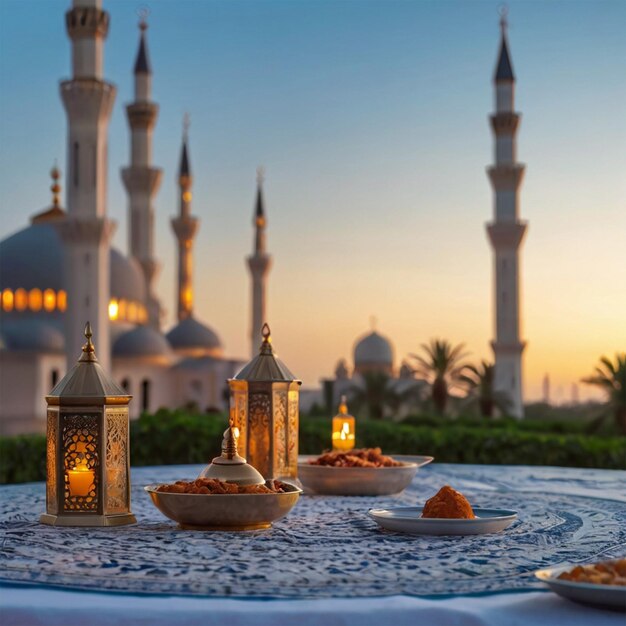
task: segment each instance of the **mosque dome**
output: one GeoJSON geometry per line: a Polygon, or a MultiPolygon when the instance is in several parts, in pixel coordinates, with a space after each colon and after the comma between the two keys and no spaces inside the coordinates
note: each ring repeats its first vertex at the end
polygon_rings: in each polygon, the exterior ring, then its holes
{"type": "Polygon", "coordinates": [[[358,373],[366,371],[373,371],[377,370],[390,372],[393,366],[393,346],[389,340],[375,331],[364,336],[357,341],[354,348],[354,357],[355,371],[358,373]]]}
{"type": "Polygon", "coordinates": [[[190,316],[181,321],[168,332],[166,336],[172,348],[178,353],[188,356],[221,356],[223,349],[221,342],[218,336],[212,329],[198,321],[194,317],[190,316]]]}
{"type": "Polygon", "coordinates": [[[172,356],[170,346],[164,336],[156,330],[149,326],[141,325],[119,335],[113,344],[112,351],[113,358],[133,358],[146,359],[156,361],[170,361],[172,356]]]}
{"type": "MultiPolygon", "coordinates": [[[[35,219],[32,224],[0,242],[0,290],[2,297],[1,308],[13,319],[35,318],[49,319],[57,317],[67,308],[67,292],[63,277],[63,244],[53,224],[54,219],[35,219]]],[[[127,321],[131,323],[141,323],[146,321],[146,291],[141,268],[137,260],[126,257],[114,248],[110,248],[110,298],[109,313],[112,321],[127,321]]]]}
{"type": "Polygon", "coordinates": [[[63,334],[54,322],[31,318],[32,319],[8,320],[3,320],[1,329],[2,341],[2,349],[21,351],[30,351],[46,353],[63,353],[65,342],[63,334]]]}

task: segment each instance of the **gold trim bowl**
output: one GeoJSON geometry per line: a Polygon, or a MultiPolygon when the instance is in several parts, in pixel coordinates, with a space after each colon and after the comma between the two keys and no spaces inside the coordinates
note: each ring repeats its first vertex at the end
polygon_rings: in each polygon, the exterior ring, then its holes
{"type": "Polygon", "coordinates": [[[282,493],[260,494],[197,494],[161,492],[156,490],[162,484],[154,484],[143,487],[156,507],[167,517],[178,523],[181,528],[195,530],[221,530],[228,531],[251,530],[269,528],[273,522],[287,515],[296,503],[302,491],[294,485],[283,483],[286,491],[282,493]]]}
{"type": "Polygon", "coordinates": [[[298,477],[305,488],[314,493],[322,495],[369,496],[391,495],[401,492],[411,483],[419,468],[433,461],[433,457],[421,456],[394,456],[393,458],[403,464],[399,466],[370,468],[364,467],[339,467],[315,465],[308,462],[317,458],[317,455],[299,456],[298,471],[298,477]]]}

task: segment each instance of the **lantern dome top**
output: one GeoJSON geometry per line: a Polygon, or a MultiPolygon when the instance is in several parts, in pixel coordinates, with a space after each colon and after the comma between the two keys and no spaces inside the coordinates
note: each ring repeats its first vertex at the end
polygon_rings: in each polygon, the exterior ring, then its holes
{"type": "Polygon", "coordinates": [[[301,384],[283,362],[274,353],[271,341],[271,335],[269,326],[266,322],[263,327],[262,332],[263,340],[260,349],[259,354],[255,357],[236,374],[233,380],[241,380],[251,382],[297,382],[301,384]]]}
{"type": "Polygon", "coordinates": [[[82,349],[82,354],[74,366],[46,397],[47,402],[54,404],[54,400],[67,401],[78,400],[84,403],[91,401],[100,403],[116,397],[117,403],[127,404],[132,397],[108,375],[99,363],[95,354],[95,347],[91,340],[92,334],[90,323],[87,322],[84,333],[87,341],[82,349]]]}

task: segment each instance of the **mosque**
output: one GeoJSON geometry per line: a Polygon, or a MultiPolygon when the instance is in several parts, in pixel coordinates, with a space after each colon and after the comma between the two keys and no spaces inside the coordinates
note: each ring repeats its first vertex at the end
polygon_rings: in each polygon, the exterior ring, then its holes
{"type": "MultiPolygon", "coordinates": [[[[160,407],[196,406],[201,409],[224,409],[224,381],[240,370],[242,360],[226,356],[218,333],[195,315],[193,305],[193,244],[200,222],[192,213],[192,173],[186,124],[178,174],[179,208],[170,225],[178,245],[177,323],[166,332],[163,328],[163,308],[153,288],[160,266],[154,243],[155,213],[153,203],[163,173],[152,161],[152,137],[158,115],[158,106],[151,98],[152,69],[149,61],[146,20],[141,19],[138,51],[134,67],[134,101],[126,106],[131,142],[130,164],[120,174],[128,196],[128,255],[110,245],[116,225],[107,217],[107,146],[109,121],[117,89],[103,78],[103,55],[110,15],[101,8],[101,0],[74,0],[65,17],[72,48],[72,78],[60,82],[60,94],[67,116],[66,208],[61,203],[60,171],[52,169],[52,205],[33,214],[29,225],[0,242],[0,435],[45,431],[45,396],[81,353],[83,324],[89,319],[100,362],[135,399],[131,406],[131,419],[160,407]]],[[[495,355],[497,386],[511,394],[517,416],[522,414],[521,357],[524,344],[519,338],[519,248],[527,226],[518,218],[518,191],[524,168],[514,157],[519,114],[514,112],[514,79],[503,22],[499,57],[495,75],[496,113],[490,117],[495,141],[495,165],[487,170],[494,189],[494,221],[486,227],[494,250],[496,339],[492,344],[495,355]]],[[[335,402],[369,371],[386,373],[398,391],[420,386],[406,362],[396,371],[392,342],[374,330],[355,343],[352,369],[340,360],[333,379],[323,380],[323,389],[302,394],[302,404],[335,402]]],[[[262,175],[259,171],[253,217],[254,241],[251,255],[246,259],[251,278],[251,350],[254,355],[261,342],[260,333],[266,310],[266,283],[272,260],[266,249],[266,218],[262,175]]]]}

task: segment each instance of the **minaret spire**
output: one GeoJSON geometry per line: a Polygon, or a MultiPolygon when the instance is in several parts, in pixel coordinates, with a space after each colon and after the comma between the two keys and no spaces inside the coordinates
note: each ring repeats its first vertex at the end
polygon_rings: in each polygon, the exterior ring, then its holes
{"type": "Polygon", "coordinates": [[[177,304],[178,320],[181,321],[191,316],[193,311],[193,259],[192,254],[193,240],[198,230],[199,222],[197,218],[191,215],[192,185],[192,178],[188,150],[188,132],[190,123],[188,114],[185,114],[183,122],[183,136],[178,180],[179,188],[179,216],[171,220],[172,228],[178,241],[178,277],[177,304]]]}
{"type": "Polygon", "coordinates": [[[267,277],[271,264],[271,258],[266,252],[266,242],[265,231],[267,226],[263,194],[264,168],[260,166],[257,170],[257,187],[256,200],[253,223],[255,233],[253,254],[247,260],[252,280],[251,350],[252,357],[257,355],[262,339],[262,327],[267,322],[266,315],[266,300],[265,296],[267,277]]]}
{"type": "Polygon", "coordinates": [[[507,23],[506,19],[507,11],[505,7],[501,12],[501,42],[499,56],[494,77],[496,110],[490,119],[495,139],[495,164],[487,169],[494,192],[494,220],[486,226],[488,234],[494,252],[495,292],[495,340],[491,342],[495,357],[495,389],[507,393],[511,402],[511,413],[517,417],[523,417],[522,380],[522,354],[526,343],[520,339],[520,273],[519,250],[527,228],[527,223],[519,218],[519,193],[525,167],[516,161],[516,135],[521,116],[514,109],[514,98],[515,80],[509,55],[506,34],[507,23]]]}
{"type": "Polygon", "coordinates": [[[109,14],[101,9],[101,0],[73,0],[72,7],[66,14],[67,33],[72,43],[72,79],[61,82],[60,90],[68,121],[67,148],[67,218],[58,222],[65,256],[65,283],[67,287],[68,308],[65,316],[66,328],[66,352],[69,364],[73,363],[82,346],[80,330],[84,325],[86,319],[92,322],[94,342],[99,346],[101,364],[105,370],[109,369],[110,357],[110,342],[108,312],[110,289],[110,241],[115,225],[106,215],[108,125],[116,93],[115,86],[103,80],[103,50],[109,24],[109,14]]]}
{"type": "Polygon", "coordinates": [[[135,100],[125,108],[131,133],[131,162],[129,167],[122,169],[121,174],[129,197],[129,252],[141,265],[145,280],[147,299],[148,323],[158,330],[160,326],[161,316],[161,306],[154,290],[154,282],[160,267],[154,252],[154,212],[153,202],[161,181],[162,171],[152,166],[152,140],[154,127],[158,116],[158,105],[151,101],[152,75],[148,58],[146,35],[148,10],[141,10],[139,26],[140,34],[139,46],[134,71],[134,86],[135,100]]]}

